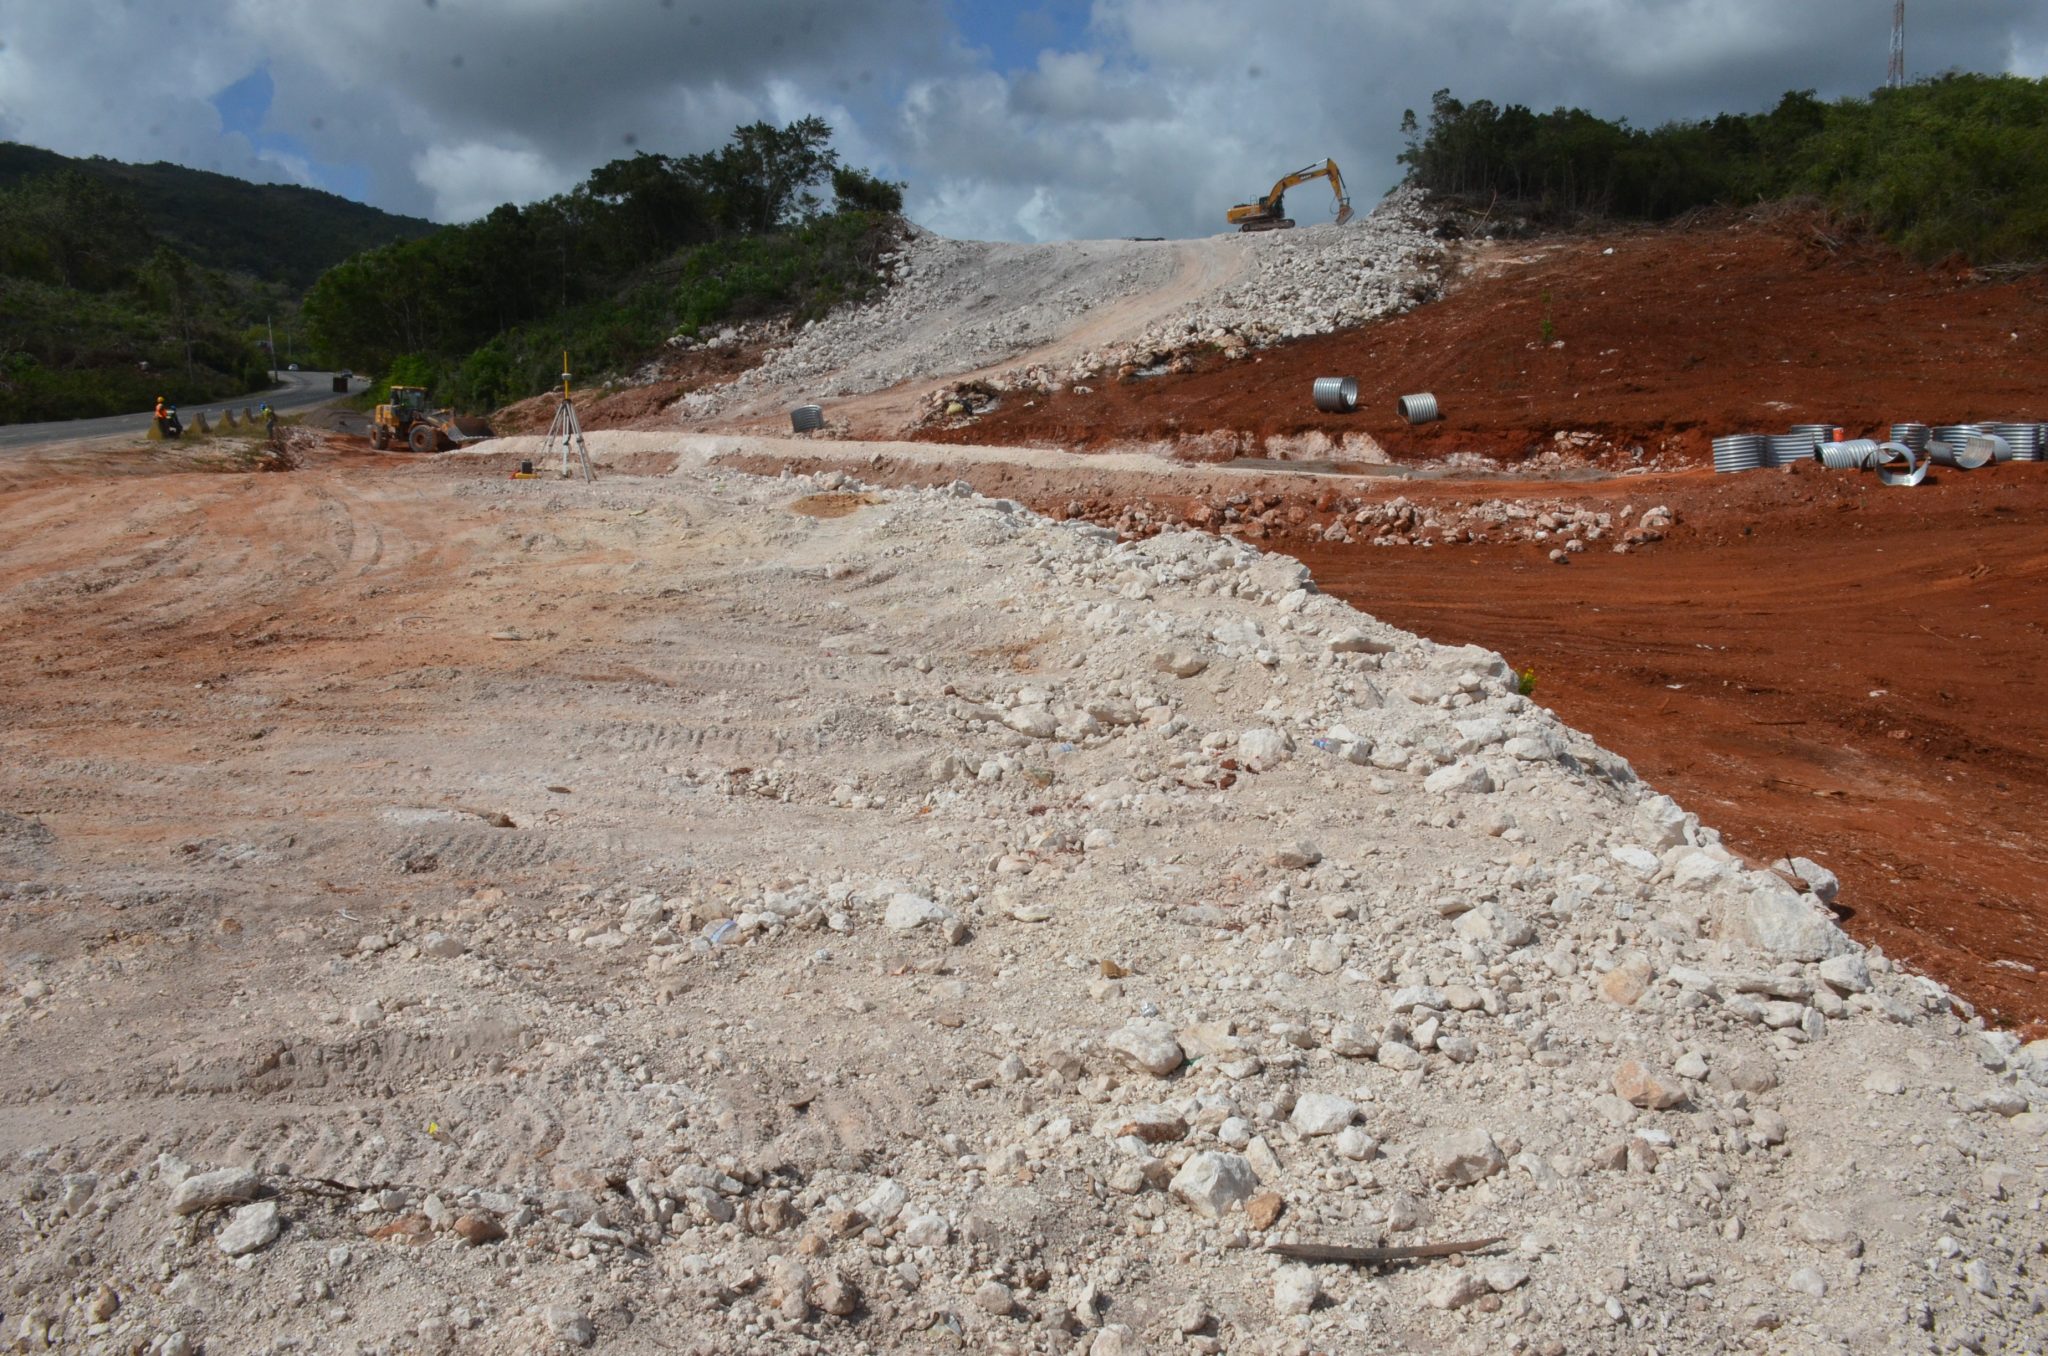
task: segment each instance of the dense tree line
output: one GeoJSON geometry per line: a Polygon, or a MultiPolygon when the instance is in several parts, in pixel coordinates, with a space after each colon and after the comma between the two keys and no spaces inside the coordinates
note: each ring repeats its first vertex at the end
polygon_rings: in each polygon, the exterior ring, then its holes
{"type": "Polygon", "coordinates": [[[1823,102],[1810,91],[1789,93],[1769,112],[1672,123],[1645,131],[1571,107],[1540,114],[1520,105],[1460,101],[1438,90],[1425,129],[1411,110],[1403,119],[1408,182],[1438,193],[1514,200],[1553,214],[1665,220],[1697,207],[1811,195],[1867,220],[1913,254],[1930,260],[1959,253],[1981,263],[2048,260],[2048,81],[2012,76],[1951,74],[1865,97],[1823,102]]]}
{"type": "Polygon", "coordinates": [[[813,116],[783,127],[761,122],[737,128],[729,144],[709,153],[681,156],[640,153],[601,166],[574,190],[527,206],[502,205],[478,221],[363,253],[327,271],[307,296],[304,311],[313,339],[334,361],[377,373],[400,371],[440,387],[440,394],[465,407],[489,407],[541,391],[553,381],[565,346],[578,370],[597,371],[641,357],[675,329],[725,320],[750,305],[836,297],[857,284],[866,215],[900,211],[901,187],[839,163],[826,122],[813,116]]]}

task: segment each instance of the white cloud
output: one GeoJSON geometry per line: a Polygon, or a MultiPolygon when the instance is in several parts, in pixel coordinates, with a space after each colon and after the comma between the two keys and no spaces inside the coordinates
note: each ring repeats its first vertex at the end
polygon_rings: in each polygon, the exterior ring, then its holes
{"type": "Polygon", "coordinates": [[[467,142],[456,145],[433,145],[416,155],[411,162],[413,175],[432,194],[436,218],[447,221],[468,221],[482,216],[504,201],[524,202],[546,197],[571,187],[579,176],[561,167],[534,149],[503,146],[485,142],[467,142]]]}
{"type": "Polygon", "coordinates": [[[275,169],[277,178],[285,182],[308,187],[319,187],[319,181],[312,165],[305,157],[270,149],[254,151],[254,159],[275,169]]]}
{"type": "MultiPolygon", "coordinates": [[[[1034,239],[1053,233],[1175,236],[1223,229],[1222,213],[1293,167],[1334,155],[1364,206],[1395,180],[1401,110],[1426,111],[1433,89],[1545,109],[1570,102],[1641,124],[1770,106],[1785,89],[1814,88],[1827,97],[1867,92],[1884,77],[1890,7],[1870,0],[1269,0],[1096,0],[1075,50],[1049,49],[1005,75],[960,38],[945,0],[214,0],[73,0],[11,6],[0,56],[0,133],[75,154],[175,161],[252,177],[296,179],[324,164],[366,166],[379,205],[453,220],[570,185],[599,163],[637,149],[681,154],[716,147],[738,123],[818,112],[835,126],[846,159],[908,182],[911,214],[950,234],[1034,239]],[[223,87],[267,66],[277,90],[265,131],[297,138],[309,165],[225,131],[210,101],[223,87]]],[[[1958,67],[2048,73],[2048,6],[2004,0],[1951,0],[1916,8],[1907,46],[1915,75],[1958,67]]]]}

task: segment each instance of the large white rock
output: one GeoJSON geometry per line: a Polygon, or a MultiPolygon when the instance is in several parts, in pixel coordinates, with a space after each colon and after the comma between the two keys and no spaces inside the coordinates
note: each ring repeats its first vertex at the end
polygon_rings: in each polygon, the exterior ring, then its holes
{"type": "Polygon", "coordinates": [[[1818,967],[1818,973],[1823,982],[1843,993],[1866,993],[1872,986],[1870,971],[1862,955],[1850,952],[1825,959],[1818,967]]]}
{"type": "Polygon", "coordinates": [[[1751,893],[1745,918],[1750,939],[1760,948],[1782,959],[1804,962],[1818,961],[1850,952],[1854,946],[1818,902],[1783,885],[1762,887],[1751,893]]]}
{"type": "Polygon", "coordinates": [[[1654,875],[1661,867],[1661,861],[1655,853],[1637,845],[1625,845],[1613,849],[1609,854],[1612,860],[1638,874],[1646,877],[1654,875]]]}
{"type": "Polygon", "coordinates": [[[907,1192],[892,1179],[883,1179],[856,1208],[859,1214],[873,1224],[880,1226],[893,1221],[902,1211],[907,1201],[907,1192]]]}
{"type": "Polygon", "coordinates": [[[1557,761],[1565,751],[1563,743],[1557,736],[1546,731],[1542,733],[1518,735],[1508,740],[1503,747],[1505,752],[1519,761],[1530,762],[1557,761]]]}
{"type": "Polygon", "coordinates": [[[1519,948],[1535,942],[1537,934],[1533,925],[1513,912],[1495,903],[1488,902],[1459,916],[1452,928],[1461,937],[1474,942],[1491,941],[1510,948],[1519,948]]]}
{"type": "Polygon", "coordinates": [[[943,1216],[936,1214],[924,1214],[913,1218],[904,1226],[903,1237],[905,1242],[911,1246],[942,1246],[950,1241],[951,1233],[950,1226],[943,1216]]]}
{"type": "Polygon", "coordinates": [[[1426,1300],[1431,1307],[1446,1310],[1461,1308],[1490,1293],[1492,1289],[1477,1269],[1469,1266],[1457,1269],[1446,1268],[1428,1290],[1426,1300]]]}
{"type": "Polygon", "coordinates": [[[895,930],[907,931],[952,917],[950,912],[927,898],[907,892],[900,892],[892,897],[885,910],[883,922],[885,927],[895,930]]]}
{"type": "Polygon", "coordinates": [[[1309,1093],[1298,1098],[1290,1118],[1295,1129],[1306,1137],[1332,1136],[1350,1125],[1357,1117],[1359,1107],[1348,1099],[1333,1094],[1309,1093]]]}
{"type": "Polygon", "coordinates": [[[1494,784],[1485,766],[1476,762],[1461,760],[1434,771],[1424,781],[1425,790],[1434,794],[1484,794],[1494,790],[1494,784]]]}
{"type": "Polygon", "coordinates": [[[1275,1312],[1282,1316],[1304,1315],[1310,1312],[1321,1295],[1320,1282],[1313,1269],[1303,1264],[1281,1267],[1275,1277],[1274,1296],[1275,1312]]]}
{"type": "Polygon", "coordinates": [[[1200,1214],[1212,1219],[1220,1217],[1232,1207],[1245,1201],[1257,1190],[1258,1180],[1249,1161],[1241,1155],[1211,1151],[1193,1154],[1170,1181],[1169,1192],[1200,1214]]]}
{"type": "Polygon", "coordinates": [[[260,1250],[276,1238],[283,1228],[276,1201],[264,1201],[240,1207],[216,1237],[217,1246],[230,1257],[238,1257],[260,1250]]]}
{"type": "Polygon", "coordinates": [[[1133,1021],[1107,1037],[1106,1045],[1128,1064],[1156,1077],[1165,1077],[1179,1068],[1185,1059],[1185,1053],[1169,1027],[1159,1022],[1133,1021]]]}
{"type": "Polygon", "coordinates": [[[1656,795],[1647,798],[1638,805],[1634,816],[1636,826],[1651,847],[1659,851],[1679,845],[1685,841],[1686,814],[1668,795],[1656,795]]]}
{"type": "Polygon", "coordinates": [[[1440,1134],[1424,1146],[1422,1163],[1430,1180],[1452,1186],[1470,1185],[1503,1171],[1507,1165],[1506,1157],[1483,1128],[1473,1127],[1465,1130],[1440,1134]]]}
{"type": "Polygon", "coordinates": [[[1293,750],[1293,742],[1284,732],[1269,728],[1254,728],[1242,732],[1237,739],[1237,751],[1244,761],[1255,770],[1263,771],[1285,761],[1293,750]]]}
{"type": "Polygon", "coordinates": [[[172,1212],[179,1215],[190,1215],[206,1209],[251,1201],[261,1192],[262,1182],[257,1173],[245,1168],[228,1168],[185,1178],[174,1190],[170,1202],[172,1212]]]}
{"type": "Polygon", "coordinates": [[[1728,864],[1706,852],[1694,850],[1679,858],[1672,871],[1672,883],[1675,888],[1683,890],[1700,890],[1717,882],[1730,873],[1728,864]]]}
{"type": "Polygon", "coordinates": [[[1484,717],[1476,719],[1457,721],[1453,723],[1459,737],[1456,751],[1462,753],[1476,753],[1494,745],[1504,742],[1508,736],[1505,725],[1498,717],[1484,717]]]}
{"type": "Polygon", "coordinates": [[[1824,904],[1831,903],[1839,896],[1839,879],[1831,870],[1804,857],[1777,860],[1773,865],[1776,870],[1782,871],[1807,885],[1811,893],[1824,904]]]}
{"type": "Polygon", "coordinates": [[[1031,705],[1016,708],[1004,714],[1003,721],[1008,728],[1034,739],[1050,739],[1059,732],[1059,720],[1050,709],[1041,705],[1031,705]]]}

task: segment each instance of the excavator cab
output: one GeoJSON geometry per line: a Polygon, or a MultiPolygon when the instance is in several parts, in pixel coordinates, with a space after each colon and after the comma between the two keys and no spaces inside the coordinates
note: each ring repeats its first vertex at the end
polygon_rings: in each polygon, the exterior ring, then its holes
{"type": "Polygon", "coordinates": [[[1336,198],[1336,224],[1342,225],[1352,218],[1353,212],[1338,168],[1333,160],[1327,160],[1320,165],[1310,165],[1281,178],[1267,195],[1254,204],[1239,204],[1228,211],[1227,220],[1242,232],[1249,232],[1293,228],[1296,223],[1284,215],[1284,197],[1288,189],[1317,178],[1329,178],[1336,198]]]}

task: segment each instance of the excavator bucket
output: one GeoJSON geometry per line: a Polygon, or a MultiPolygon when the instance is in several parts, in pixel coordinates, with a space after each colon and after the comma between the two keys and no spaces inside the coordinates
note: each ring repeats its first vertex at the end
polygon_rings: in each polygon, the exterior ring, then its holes
{"type": "Polygon", "coordinates": [[[1341,226],[1351,220],[1355,214],[1348,201],[1341,206],[1334,223],[1341,226]]]}

